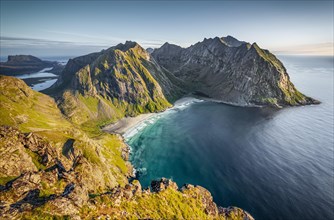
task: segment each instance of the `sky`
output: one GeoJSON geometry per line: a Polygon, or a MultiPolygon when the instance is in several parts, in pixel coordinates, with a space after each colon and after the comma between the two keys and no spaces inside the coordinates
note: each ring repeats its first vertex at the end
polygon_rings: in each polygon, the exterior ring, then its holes
{"type": "Polygon", "coordinates": [[[150,47],[156,48],[167,42],[186,47],[201,41],[205,38],[221,37],[229,35],[251,43],[256,42],[260,47],[268,49],[276,54],[329,55],[333,55],[333,19],[333,0],[328,1],[324,0],[292,1],[287,0],[275,1],[247,1],[243,0],[231,1],[120,1],[67,1],[63,0],[55,1],[19,1],[15,0],[7,1],[1,0],[0,17],[0,56],[19,54],[29,54],[37,56],[76,56],[101,50],[129,40],[136,41],[145,48],[150,47]]]}

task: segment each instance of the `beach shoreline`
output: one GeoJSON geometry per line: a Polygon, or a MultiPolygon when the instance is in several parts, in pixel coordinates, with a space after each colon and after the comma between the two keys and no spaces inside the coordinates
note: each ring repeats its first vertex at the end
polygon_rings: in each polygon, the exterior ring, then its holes
{"type": "Polygon", "coordinates": [[[115,123],[107,125],[101,129],[104,131],[104,132],[118,134],[123,136],[126,132],[135,127],[139,124],[143,122],[153,116],[157,114],[158,113],[144,113],[146,114],[141,114],[137,116],[133,117],[125,117],[119,120],[115,123]]]}
{"type": "Polygon", "coordinates": [[[174,109],[182,105],[187,105],[194,100],[198,100],[197,98],[191,97],[183,97],[175,102],[173,106],[161,112],[151,113],[140,114],[140,115],[133,117],[125,117],[112,124],[107,125],[102,128],[102,131],[113,134],[120,134],[123,138],[125,134],[130,131],[137,127],[140,124],[157,115],[172,109],[174,109]]]}

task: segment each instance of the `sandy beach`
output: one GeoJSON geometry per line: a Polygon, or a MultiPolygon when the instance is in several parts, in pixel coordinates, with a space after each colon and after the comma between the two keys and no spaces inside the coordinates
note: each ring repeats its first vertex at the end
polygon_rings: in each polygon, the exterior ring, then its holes
{"type": "Polygon", "coordinates": [[[102,130],[109,133],[114,133],[122,135],[127,131],[134,127],[140,123],[151,117],[157,113],[145,113],[147,114],[142,114],[135,117],[127,117],[123,118],[116,122],[116,123],[105,126],[102,130]]]}
{"type": "MultiPolygon", "coordinates": [[[[114,133],[119,134],[123,136],[126,132],[137,126],[137,125],[151,117],[160,113],[148,113],[144,114],[141,114],[135,117],[126,117],[121,119],[115,123],[111,124],[105,126],[102,130],[108,133],[114,133]]],[[[173,107],[167,109],[164,111],[171,109],[181,108],[186,106],[193,102],[193,100],[198,100],[198,99],[191,97],[183,97],[175,102],[173,106],[173,107]]]]}

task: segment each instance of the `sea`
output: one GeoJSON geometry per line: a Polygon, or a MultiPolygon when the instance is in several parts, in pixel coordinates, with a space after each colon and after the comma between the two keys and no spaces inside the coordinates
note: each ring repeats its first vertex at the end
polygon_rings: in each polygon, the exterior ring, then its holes
{"type": "Polygon", "coordinates": [[[186,183],[205,187],[210,191],[215,202],[220,206],[237,206],[247,211],[256,219],[264,220],[271,219],[293,220],[322,219],[334,219],[334,137],[333,96],[333,57],[289,56],[278,56],[287,69],[291,80],[301,92],[320,101],[321,105],[313,105],[297,107],[289,107],[278,110],[248,107],[239,107],[192,98],[185,98],[177,102],[173,108],[152,117],[127,132],[124,136],[131,149],[130,160],[136,170],[137,176],[143,187],[149,187],[151,180],[163,177],[170,178],[180,186],[186,183]]]}
{"type": "MultiPolygon", "coordinates": [[[[58,77],[58,75],[56,75],[50,72],[49,71],[53,69],[52,67],[48,67],[43,69],[39,71],[34,71],[29,73],[17,75],[14,76],[25,81],[28,86],[37,91],[40,91],[46,89],[50,87],[57,81],[58,77]]],[[[56,61],[61,64],[66,65],[69,59],[73,57],[74,56],[45,56],[43,57],[39,57],[40,59],[50,61],[56,61]]],[[[0,58],[0,62],[5,62],[7,61],[7,57],[1,56],[0,58]]]]}

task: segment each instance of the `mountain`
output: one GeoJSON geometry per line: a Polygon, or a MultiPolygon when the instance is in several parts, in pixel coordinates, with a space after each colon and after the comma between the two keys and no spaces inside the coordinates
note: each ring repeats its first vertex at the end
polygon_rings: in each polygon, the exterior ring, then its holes
{"type": "Polygon", "coordinates": [[[107,219],[111,218],[120,219],[224,219],[232,220],[237,219],[253,219],[247,212],[235,207],[222,208],[215,204],[209,191],[201,187],[187,184],[180,188],[172,181],[164,178],[152,181],[150,189],[142,189],[138,180],[129,181],[133,171],[131,164],[127,160],[130,154],[127,146],[119,136],[101,132],[97,127],[87,130],[69,120],[67,116],[63,115],[53,98],[46,95],[32,90],[20,79],[0,75],[0,205],[0,219],[107,219]]]}
{"type": "Polygon", "coordinates": [[[304,95],[299,92],[290,80],[290,78],[283,64],[271,53],[267,50],[261,49],[256,43],[250,44],[246,42],[238,40],[230,36],[225,37],[205,39],[187,48],[182,48],[179,46],[166,43],[159,48],[154,50],[151,54],[158,64],[165,68],[184,83],[184,87],[187,88],[188,92],[200,94],[222,102],[245,106],[260,105],[287,106],[313,104],[319,103],[318,101],[304,95]]]}
{"type": "Polygon", "coordinates": [[[135,42],[128,41],[124,44],[120,44],[103,51],[86,55],[69,60],[58,80],[56,84],[44,92],[55,96],[63,113],[73,121],[81,124],[88,121],[94,121],[98,120],[103,124],[107,119],[109,122],[125,116],[132,116],[143,113],[150,112],[158,112],[170,107],[172,102],[178,98],[182,92],[177,78],[158,65],[148,52],[135,42]]]}
{"type": "Polygon", "coordinates": [[[154,50],[153,48],[147,48],[146,51],[151,54],[154,50]]]}
{"type": "Polygon", "coordinates": [[[0,65],[0,72],[1,74],[13,76],[26,73],[36,72],[41,70],[45,68],[53,67],[53,70],[50,71],[56,74],[57,74],[61,72],[63,66],[56,62],[48,61],[44,61],[36,57],[29,55],[16,55],[14,56],[8,56],[8,61],[6,62],[1,62],[0,65]]]}
{"type": "Polygon", "coordinates": [[[233,37],[229,35],[228,36],[220,38],[222,43],[224,43],[226,46],[231,47],[238,47],[242,45],[242,44],[246,44],[247,42],[244,41],[240,41],[233,37]]]}

